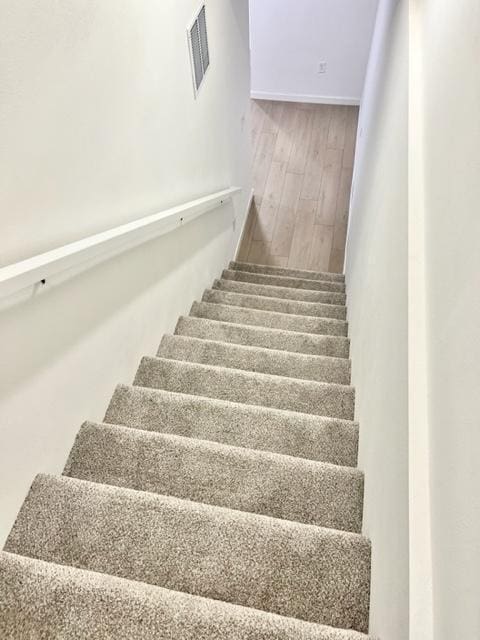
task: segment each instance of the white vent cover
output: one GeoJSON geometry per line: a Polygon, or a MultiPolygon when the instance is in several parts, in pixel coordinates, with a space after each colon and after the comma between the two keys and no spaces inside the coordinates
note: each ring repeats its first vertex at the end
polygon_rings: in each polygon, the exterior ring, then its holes
{"type": "Polygon", "coordinates": [[[190,50],[192,68],[192,72],[195,95],[197,95],[205,75],[210,63],[206,21],[206,14],[205,5],[203,5],[200,10],[188,31],[188,38],[190,50]]]}

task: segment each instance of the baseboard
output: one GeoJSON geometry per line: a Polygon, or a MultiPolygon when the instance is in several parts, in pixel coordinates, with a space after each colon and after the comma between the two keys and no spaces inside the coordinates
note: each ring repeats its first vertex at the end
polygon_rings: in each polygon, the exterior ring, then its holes
{"type": "Polygon", "coordinates": [[[360,105],[360,99],[351,97],[327,96],[292,94],[270,93],[265,92],[251,91],[251,99],[305,103],[324,104],[338,105],[355,106],[360,105]]]}
{"type": "Polygon", "coordinates": [[[247,205],[246,212],[243,219],[242,227],[238,242],[234,254],[234,260],[236,260],[240,250],[244,237],[249,216],[254,196],[254,190],[252,189],[247,205]]]}

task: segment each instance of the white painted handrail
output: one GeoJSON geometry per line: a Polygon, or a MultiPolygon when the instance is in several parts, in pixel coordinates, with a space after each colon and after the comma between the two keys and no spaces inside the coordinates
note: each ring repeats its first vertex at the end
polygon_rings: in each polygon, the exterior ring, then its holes
{"type": "Polygon", "coordinates": [[[16,263],[0,269],[0,297],[8,296],[28,287],[40,283],[57,274],[103,254],[114,255],[173,230],[230,200],[232,196],[240,192],[240,188],[232,187],[201,198],[125,224],[16,263]]]}

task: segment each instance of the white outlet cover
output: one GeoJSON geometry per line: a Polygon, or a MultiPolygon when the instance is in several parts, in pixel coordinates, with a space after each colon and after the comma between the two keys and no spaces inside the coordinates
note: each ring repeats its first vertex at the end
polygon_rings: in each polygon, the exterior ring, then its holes
{"type": "Polygon", "coordinates": [[[318,72],[320,74],[326,73],[327,69],[327,64],[325,61],[321,61],[320,63],[319,61],[318,72]]]}

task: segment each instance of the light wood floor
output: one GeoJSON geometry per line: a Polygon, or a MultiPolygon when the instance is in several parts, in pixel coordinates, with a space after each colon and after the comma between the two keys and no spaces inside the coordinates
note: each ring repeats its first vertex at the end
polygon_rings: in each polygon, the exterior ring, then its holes
{"type": "Polygon", "coordinates": [[[254,184],[255,198],[246,224],[242,241],[237,259],[256,263],[324,271],[341,272],[343,267],[353,163],[358,117],[358,107],[319,105],[252,100],[252,125],[254,164],[254,184]]]}

